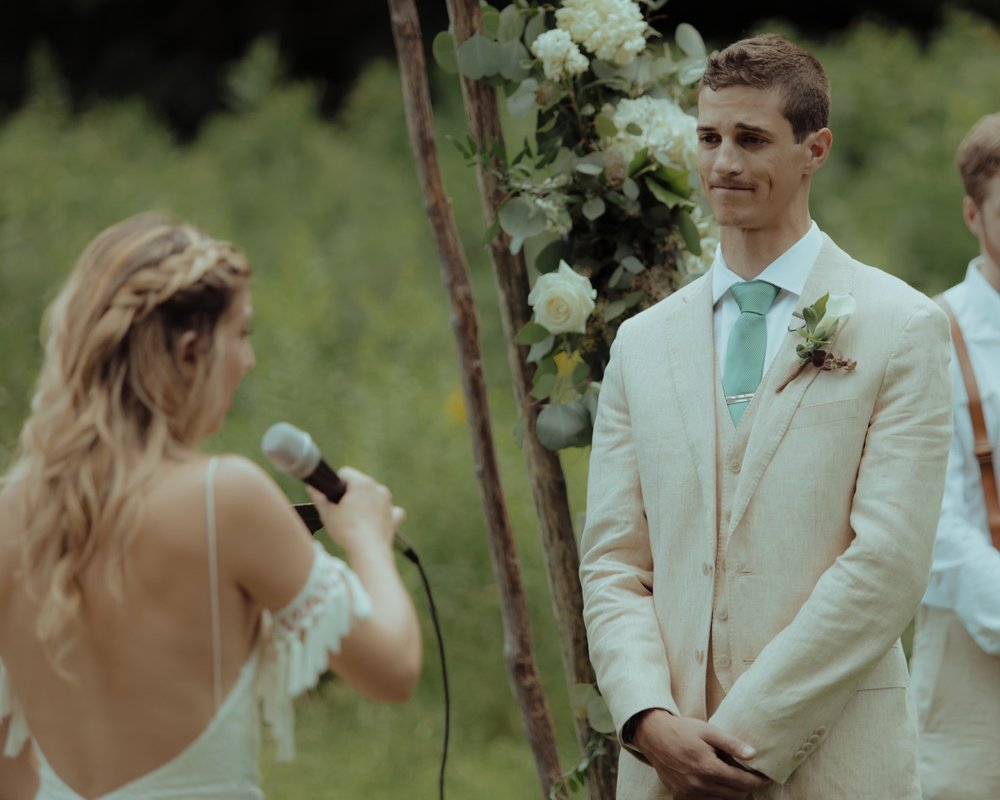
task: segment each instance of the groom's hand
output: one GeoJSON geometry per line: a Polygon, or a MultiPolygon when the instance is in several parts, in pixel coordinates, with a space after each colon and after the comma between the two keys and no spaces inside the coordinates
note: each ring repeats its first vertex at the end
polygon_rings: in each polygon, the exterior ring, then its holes
{"type": "Polygon", "coordinates": [[[706,722],[697,719],[675,716],[661,709],[650,709],[638,719],[632,745],[647,758],[656,771],[660,780],[670,791],[674,800],[746,800],[752,792],[762,789],[771,782],[764,776],[723,760],[728,757],[746,762],[757,754],[750,745],[706,722]]]}

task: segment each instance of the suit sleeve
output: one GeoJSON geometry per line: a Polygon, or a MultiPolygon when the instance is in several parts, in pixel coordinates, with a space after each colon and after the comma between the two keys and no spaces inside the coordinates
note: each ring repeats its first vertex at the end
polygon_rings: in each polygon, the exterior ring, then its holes
{"type": "MultiPolygon", "coordinates": [[[[913,616],[927,584],[951,431],[951,388],[948,373],[949,334],[945,315],[930,303],[922,303],[907,320],[896,337],[875,402],[862,453],[849,518],[854,537],[850,545],[823,574],[790,623],[760,653],[757,659],[736,681],[709,722],[752,743],[758,751],[752,767],[783,783],[824,737],[864,679],[887,654],[913,616]]],[[[850,470],[850,464],[830,466],[850,470]]]]}
{"type": "Polygon", "coordinates": [[[628,399],[623,376],[628,326],[626,322],[612,346],[610,361],[604,376],[594,430],[588,482],[587,517],[581,545],[581,580],[590,653],[602,694],[606,697],[619,736],[626,721],[635,714],[648,708],[663,708],[675,714],[679,713],[670,689],[670,670],[653,605],[652,586],[653,566],[628,399]]]}

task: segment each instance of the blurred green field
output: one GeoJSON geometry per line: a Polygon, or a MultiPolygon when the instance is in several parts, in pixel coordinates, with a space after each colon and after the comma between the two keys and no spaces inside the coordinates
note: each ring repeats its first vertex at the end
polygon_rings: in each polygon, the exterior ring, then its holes
{"type": "MultiPolygon", "coordinates": [[[[228,423],[208,447],[239,452],[269,467],[259,452],[260,435],[273,421],[285,419],[309,430],[333,462],[354,464],[387,482],[409,514],[406,530],[431,578],[446,640],[453,699],[452,747],[448,769],[448,797],[512,799],[538,797],[538,784],[503,666],[501,622],[465,422],[448,309],[410,155],[395,66],[371,63],[335,122],[320,121],[315,88],[281,80],[272,51],[262,43],[236,73],[232,112],[216,117],[191,145],[181,148],[137,103],[114,103],[73,116],[42,54],[37,58],[35,90],[30,104],[0,127],[0,466],[7,463],[28,405],[40,354],[37,333],[40,314],[85,243],[102,227],[145,208],[169,211],[241,246],[254,264],[256,370],[241,388],[228,423]]],[[[951,161],[956,144],[973,120],[997,108],[1000,95],[1000,32],[973,18],[958,15],[925,47],[904,34],[868,26],[812,46],[832,74],[834,155],[815,182],[813,216],[850,252],[934,292],[959,279],[975,247],[960,218],[961,189],[951,161]]],[[[416,571],[402,565],[425,626],[425,671],[413,702],[397,708],[363,701],[334,679],[299,702],[299,759],[291,764],[262,763],[270,798],[435,797],[443,718],[441,678],[425,600],[416,571]]],[[[452,77],[434,74],[443,169],[474,273],[496,436],[528,592],[538,656],[566,767],[577,759],[527,474],[510,432],[516,424],[474,177],[444,135],[465,136],[460,100],[452,77]]],[[[575,511],[582,512],[587,453],[564,453],[575,511]]],[[[295,503],[306,499],[299,484],[275,475],[295,503]]]]}

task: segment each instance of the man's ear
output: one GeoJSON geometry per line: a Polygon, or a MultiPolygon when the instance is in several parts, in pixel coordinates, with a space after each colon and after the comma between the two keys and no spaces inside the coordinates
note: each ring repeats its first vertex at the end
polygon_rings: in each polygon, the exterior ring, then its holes
{"type": "Polygon", "coordinates": [[[196,351],[197,333],[193,330],[187,330],[178,337],[174,343],[172,355],[178,368],[183,376],[188,379],[192,379],[195,373],[197,360],[196,351]]]}
{"type": "Polygon", "coordinates": [[[963,199],[963,207],[962,205],[963,218],[968,228],[976,237],[980,237],[982,233],[981,218],[980,210],[973,199],[966,194],[963,199]]]}
{"type": "Polygon", "coordinates": [[[822,128],[809,134],[806,138],[805,143],[808,149],[809,157],[805,169],[806,174],[814,174],[828,158],[832,145],[832,133],[829,128],[822,128]]]}

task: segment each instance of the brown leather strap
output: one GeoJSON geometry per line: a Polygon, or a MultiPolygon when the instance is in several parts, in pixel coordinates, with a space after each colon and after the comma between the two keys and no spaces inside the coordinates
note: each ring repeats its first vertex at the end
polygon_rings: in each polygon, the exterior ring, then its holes
{"type": "Polygon", "coordinates": [[[980,467],[989,527],[994,547],[1000,549],[1000,498],[998,494],[992,447],[989,440],[977,384],[962,333],[953,310],[940,294],[935,299],[949,317],[953,342],[965,383],[974,438],[974,453],[980,467]]]}

